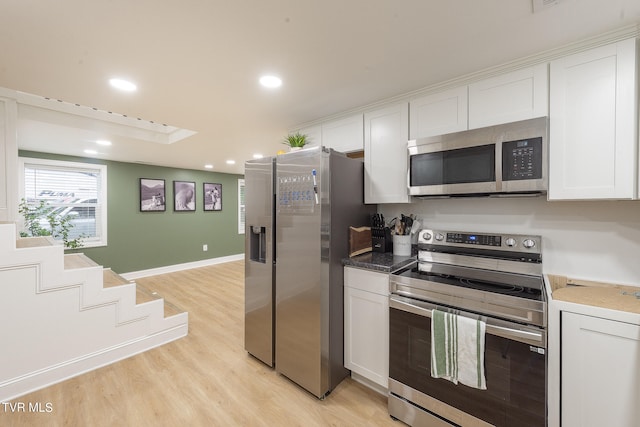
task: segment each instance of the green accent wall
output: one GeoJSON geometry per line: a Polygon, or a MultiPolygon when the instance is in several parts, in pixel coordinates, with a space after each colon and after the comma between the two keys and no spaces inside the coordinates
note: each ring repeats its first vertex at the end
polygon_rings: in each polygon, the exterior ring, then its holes
{"type": "Polygon", "coordinates": [[[107,165],[108,184],[107,201],[108,246],[82,249],[75,252],[82,252],[99,264],[110,268],[117,273],[125,273],[239,254],[244,254],[244,234],[238,234],[238,179],[243,179],[241,175],[173,168],[24,151],[20,151],[19,156],[107,165]],[[140,212],[139,178],[165,179],[166,212],[140,212]],[[196,212],[173,212],[173,181],[184,181],[195,182],[196,194],[196,212]],[[222,184],[222,211],[204,211],[203,198],[203,186],[205,182],[222,184]],[[208,252],[202,250],[204,244],[208,245],[208,252]]]}

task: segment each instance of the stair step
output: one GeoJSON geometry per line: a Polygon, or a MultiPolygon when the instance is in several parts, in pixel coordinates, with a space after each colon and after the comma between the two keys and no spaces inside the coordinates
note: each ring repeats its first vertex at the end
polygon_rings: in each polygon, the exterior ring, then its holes
{"type": "MultiPolygon", "coordinates": [[[[132,281],[126,279],[108,268],[105,268],[103,275],[103,287],[108,288],[128,284],[135,283],[136,287],[136,304],[140,304],[164,298],[160,294],[132,281]]],[[[184,312],[173,304],[164,299],[164,317],[167,317],[184,312]]]]}
{"type": "Polygon", "coordinates": [[[156,300],[163,298],[159,294],[151,292],[138,284],[136,284],[136,303],[139,304],[156,300]]]}
{"type": "Polygon", "coordinates": [[[94,267],[99,265],[82,253],[75,254],[64,254],[64,269],[75,269],[79,268],[94,267]]]}
{"type": "Polygon", "coordinates": [[[57,243],[49,236],[42,236],[40,237],[28,237],[20,238],[16,240],[16,248],[20,249],[23,248],[29,248],[47,246],[52,246],[57,243]]]}
{"type": "Polygon", "coordinates": [[[133,283],[132,282],[119,275],[109,268],[105,268],[103,271],[103,287],[109,287],[118,286],[126,284],[133,283]]]}
{"type": "Polygon", "coordinates": [[[137,283],[136,285],[137,289],[137,298],[136,302],[139,304],[142,302],[146,302],[157,299],[164,299],[164,317],[168,317],[174,315],[185,312],[186,311],[181,309],[172,303],[163,298],[160,294],[145,287],[137,283]]]}
{"type": "Polygon", "coordinates": [[[182,313],[186,312],[165,299],[164,304],[164,317],[168,317],[182,313]]]}

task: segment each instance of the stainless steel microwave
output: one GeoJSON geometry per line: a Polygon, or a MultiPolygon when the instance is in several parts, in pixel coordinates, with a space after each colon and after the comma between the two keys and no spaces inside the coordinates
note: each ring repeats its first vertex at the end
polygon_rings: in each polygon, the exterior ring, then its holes
{"type": "Polygon", "coordinates": [[[548,117],[543,117],[414,140],[408,142],[408,182],[409,192],[411,196],[426,197],[489,195],[499,196],[518,195],[537,195],[546,193],[548,182],[548,117]]]}

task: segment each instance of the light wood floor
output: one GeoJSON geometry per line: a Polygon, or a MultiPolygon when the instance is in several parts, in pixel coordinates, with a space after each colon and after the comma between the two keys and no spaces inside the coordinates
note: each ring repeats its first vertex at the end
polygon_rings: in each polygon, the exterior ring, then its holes
{"type": "Polygon", "coordinates": [[[0,404],[0,426],[335,426],[403,426],[400,422],[392,421],[387,412],[385,397],[347,378],[322,402],[246,353],[243,346],[244,285],[242,261],[151,277],[137,280],[147,288],[157,292],[179,307],[189,312],[189,335],[184,338],[125,360],[16,399],[13,403],[40,404],[42,410],[53,409],[48,413],[12,413],[0,404]]]}

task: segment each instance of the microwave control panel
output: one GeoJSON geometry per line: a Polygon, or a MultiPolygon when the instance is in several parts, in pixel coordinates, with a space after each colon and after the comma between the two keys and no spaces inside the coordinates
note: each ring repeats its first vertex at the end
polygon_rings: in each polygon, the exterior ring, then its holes
{"type": "Polygon", "coordinates": [[[502,164],[503,168],[503,181],[509,181],[539,179],[542,178],[542,137],[528,139],[513,141],[503,142],[502,150],[503,160],[502,164]]]}

